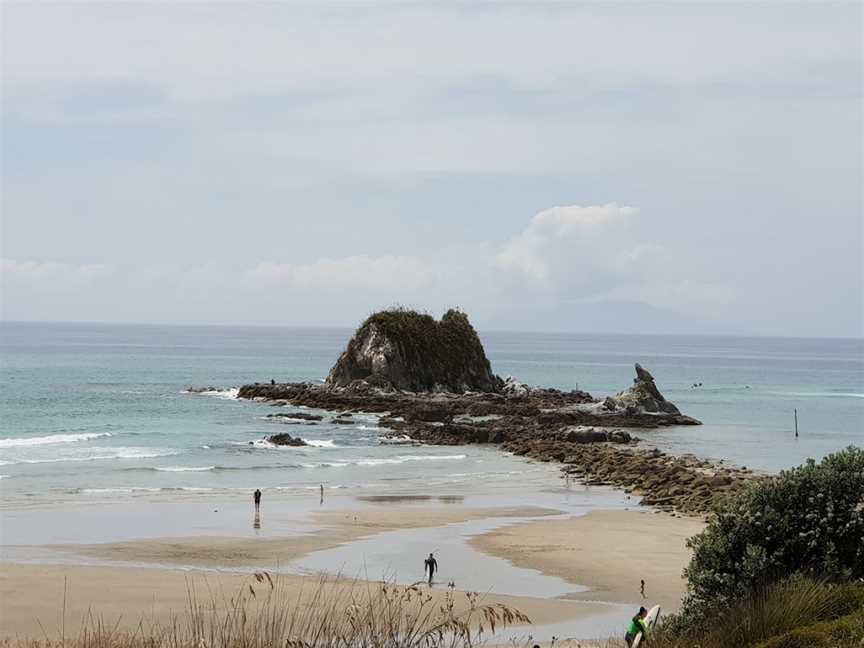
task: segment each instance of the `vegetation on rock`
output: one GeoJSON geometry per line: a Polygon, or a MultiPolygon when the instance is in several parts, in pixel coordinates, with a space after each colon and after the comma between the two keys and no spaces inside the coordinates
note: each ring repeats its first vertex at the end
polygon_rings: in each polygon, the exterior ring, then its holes
{"type": "Polygon", "coordinates": [[[346,386],[358,380],[365,381],[371,385],[413,391],[499,391],[502,381],[493,374],[479,337],[465,314],[457,310],[448,310],[439,321],[429,315],[406,309],[393,309],[375,313],[366,319],[358,329],[328,376],[327,386],[346,386]]]}

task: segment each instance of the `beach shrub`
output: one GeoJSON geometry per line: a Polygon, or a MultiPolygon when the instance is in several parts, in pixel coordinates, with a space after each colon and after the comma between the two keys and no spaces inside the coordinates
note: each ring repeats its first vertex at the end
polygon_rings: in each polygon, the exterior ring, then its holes
{"type": "Polygon", "coordinates": [[[810,459],[805,465],[781,473],[777,476],[753,481],[738,496],[722,504],[704,531],[687,542],[694,555],[685,571],[687,591],[677,623],[682,627],[690,625],[701,626],[707,617],[716,615],[718,609],[792,574],[800,574],[833,581],[845,581],[864,577],[864,449],[851,447],[828,456],[818,463],[810,459]]]}

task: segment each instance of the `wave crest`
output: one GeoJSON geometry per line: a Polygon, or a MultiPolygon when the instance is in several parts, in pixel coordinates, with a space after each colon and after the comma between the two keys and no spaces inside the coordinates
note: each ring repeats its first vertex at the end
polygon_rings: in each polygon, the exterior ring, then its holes
{"type": "Polygon", "coordinates": [[[59,434],[35,437],[10,438],[0,439],[0,448],[36,446],[77,442],[112,436],[110,432],[103,432],[99,433],[59,434]]]}

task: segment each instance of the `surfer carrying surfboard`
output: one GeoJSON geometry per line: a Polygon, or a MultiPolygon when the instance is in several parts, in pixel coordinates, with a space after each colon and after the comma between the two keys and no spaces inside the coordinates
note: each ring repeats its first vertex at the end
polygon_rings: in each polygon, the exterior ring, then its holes
{"type": "Polygon", "coordinates": [[[645,607],[640,607],[639,612],[632,619],[625,636],[625,640],[630,648],[637,648],[648,642],[648,634],[653,631],[659,620],[661,609],[660,605],[656,605],[646,612],[645,607]]]}
{"type": "Polygon", "coordinates": [[[632,646],[634,641],[640,634],[643,636],[647,636],[647,626],[645,619],[648,613],[644,606],[639,609],[637,614],[632,618],[625,635],[625,641],[628,647],[632,646]]]}

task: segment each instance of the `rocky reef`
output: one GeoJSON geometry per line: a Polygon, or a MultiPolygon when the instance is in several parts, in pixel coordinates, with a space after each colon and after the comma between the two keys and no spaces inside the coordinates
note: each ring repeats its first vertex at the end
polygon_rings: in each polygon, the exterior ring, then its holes
{"type": "Polygon", "coordinates": [[[442,391],[458,393],[469,391],[494,392],[499,391],[503,383],[492,371],[479,337],[465,314],[456,310],[448,310],[439,321],[428,315],[409,310],[393,309],[373,314],[362,323],[329,373],[325,385],[330,388],[355,386],[359,382],[378,388],[421,392],[442,391]]]}
{"type": "Polygon", "coordinates": [[[633,386],[613,397],[609,397],[603,402],[608,409],[627,408],[636,408],[645,412],[656,413],[660,412],[672,415],[680,415],[679,409],[673,404],[665,399],[656,386],[653,376],[637,362],[635,366],[636,375],[633,386]]]}
{"type": "MultiPolygon", "coordinates": [[[[493,373],[481,342],[464,313],[450,310],[438,322],[429,316],[401,309],[373,314],[361,325],[322,384],[303,383],[246,385],[240,388],[238,397],[265,401],[272,405],[301,406],[339,413],[328,422],[352,424],[351,412],[379,413],[383,441],[457,445],[473,443],[497,444],[506,451],[538,460],[560,462],[565,475],[586,483],[616,486],[642,496],[643,503],[691,514],[701,514],[736,491],[752,476],[747,470],[716,465],[691,457],[676,457],[641,447],[633,431],[676,425],[700,425],[700,421],[685,415],[661,394],[651,373],[637,363],[632,387],[601,400],[586,392],[531,387],[510,377],[503,380],[493,373]]],[[[319,414],[284,414],[284,419],[313,425],[320,418],[319,414]]],[[[287,437],[286,443],[303,441],[287,437]]],[[[283,417],[270,414],[270,421],[283,417]]]]}
{"type": "Polygon", "coordinates": [[[274,445],[281,446],[307,446],[308,444],[302,439],[297,437],[293,437],[289,434],[285,433],[280,433],[269,436],[266,440],[274,445]]]}

